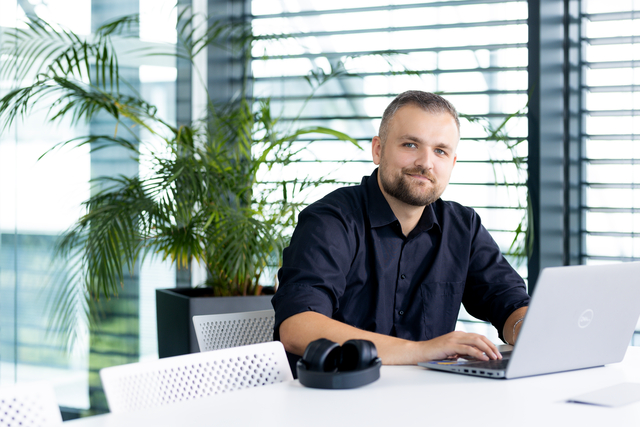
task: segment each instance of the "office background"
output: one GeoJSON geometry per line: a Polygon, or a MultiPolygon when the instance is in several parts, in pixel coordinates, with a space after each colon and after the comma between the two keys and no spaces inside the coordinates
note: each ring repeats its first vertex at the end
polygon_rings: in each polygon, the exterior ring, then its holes
{"type": "MultiPolygon", "coordinates": [[[[337,185],[322,187],[306,195],[309,202],[341,185],[355,183],[374,169],[368,152],[383,109],[398,92],[413,88],[443,93],[464,115],[457,165],[443,198],[474,207],[511,262],[528,281],[531,291],[541,268],[555,265],[631,261],[640,257],[640,189],[640,148],[636,147],[640,132],[640,9],[638,0],[450,0],[436,1],[404,0],[337,1],[295,0],[196,0],[189,2],[161,0],[0,0],[0,42],[31,13],[87,36],[105,21],[131,13],[141,13],[139,45],[175,43],[177,11],[188,5],[195,14],[204,13],[222,19],[251,21],[255,34],[291,34],[275,43],[259,42],[253,47],[251,70],[240,69],[236,59],[220,50],[210,49],[196,61],[213,97],[228,100],[239,87],[243,72],[253,73],[253,96],[270,98],[285,122],[297,115],[315,77],[339,71],[341,76],[323,85],[302,112],[302,125],[328,125],[360,140],[363,152],[328,139],[314,141],[312,155],[299,159],[299,170],[321,176],[331,171],[337,185]],[[514,255],[514,249],[526,247],[525,233],[515,233],[520,227],[533,235],[530,258],[514,255]],[[497,127],[502,130],[499,141],[488,137],[497,127]],[[525,222],[530,209],[533,226],[525,222]]],[[[108,303],[109,318],[98,331],[86,332],[69,352],[63,352],[47,330],[47,296],[53,284],[49,279],[65,265],[51,265],[55,237],[72,225],[81,212],[80,203],[90,195],[90,178],[107,174],[144,174],[126,153],[115,150],[63,149],[37,159],[56,142],[87,132],[111,132],[111,122],[94,120],[83,128],[45,125],[44,112],[39,111],[26,123],[18,123],[0,134],[0,384],[40,379],[54,381],[60,404],[70,413],[107,411],[98,376],[99,368],[157,357],[154,289],[199,283],[202,273],[194,269],[190,277],[180,277],[170,264],[153,259],[139,266],[118,299],[108,303]]],[[[191,69],[168,59],[126,55],[120,64],[135,87],[173,124],[201,115],[204,92],[191,69]]],[[[462,312],[459,328],[496,335],[486,325],[474,323],[462,312]]],[[[22,77],[13,75],[0,80],[0,97],[22,77]]]]}

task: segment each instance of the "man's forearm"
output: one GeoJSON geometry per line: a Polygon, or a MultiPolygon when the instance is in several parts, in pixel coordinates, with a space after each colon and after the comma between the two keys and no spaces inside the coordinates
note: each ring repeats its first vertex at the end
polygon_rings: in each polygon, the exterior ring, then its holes
{"type": "Polygon", "coordinates": [[[350,339],[365,339],[373,342],[383,363],[389,365],[407,365],[429,360],[445,358],[456,355],[467,355],[486,360],[490,358],[494,359],[501,357],[495,345],[482,335],[455,331],[428,341],[412,341],[363,330],[356,328],[314,312],[303,312],[284,320],[279,329],[280,338],[287,351],[295,354],[302,355],[308,344],[316,339],[325,338],[341,344],[350,339]]]}
{"type": "Polygon", "coordinates": [[[280,327],[280,337],[287,351],[295,354],[302,355],[308,344],[316,339],[325,338],[341,344],[350,339],[364,339],[374,342],[378,355],[385,364],[414,364],[418,361],[411,362],[409,356],[413,342],[398,338],[359,329],[327,317],[321,314],[309,311],[295,315],[285,320],[280,327]]]}

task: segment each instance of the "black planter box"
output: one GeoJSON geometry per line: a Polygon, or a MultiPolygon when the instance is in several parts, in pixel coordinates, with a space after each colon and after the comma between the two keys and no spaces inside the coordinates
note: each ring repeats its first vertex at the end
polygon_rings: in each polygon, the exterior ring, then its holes
{"type": "Polygon", "coordinates": [[[192,317],[196,315],[219,314],[272,309],[271,301],[272,295],[256,296],[214,297],[211,288],[175,288],[171,289],[156,289],[157,330],[158,336],[158,353],[160,358],[199,352],[195,330],[193,324],[192,317]]]}

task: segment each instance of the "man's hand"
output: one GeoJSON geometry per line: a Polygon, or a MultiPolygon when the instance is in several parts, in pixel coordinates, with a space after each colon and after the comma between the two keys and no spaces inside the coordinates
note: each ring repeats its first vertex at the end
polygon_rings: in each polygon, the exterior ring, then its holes
{"type": "Polygon", "coordinates": [[[502,356],[495,345],[485,337],[478,334],[455,331],[427,341],[416,342],[416,345],[422,347],[419,351],[425,359],[430,360],[444,359],[455,356],[470,356],[480,360],[501,359],[502,356]]]}

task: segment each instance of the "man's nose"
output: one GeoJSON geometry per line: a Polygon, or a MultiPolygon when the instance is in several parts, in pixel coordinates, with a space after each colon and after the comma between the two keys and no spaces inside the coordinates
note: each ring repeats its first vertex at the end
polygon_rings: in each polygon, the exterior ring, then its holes
{"type": "Polygon", "coordinates": [[[418,155],[415,162],[415,165],[420,167],[424,169],[431,170],[433,167],[433,158],[434,154],[427,148],[423,148],[418,151],[418,155]]]}

